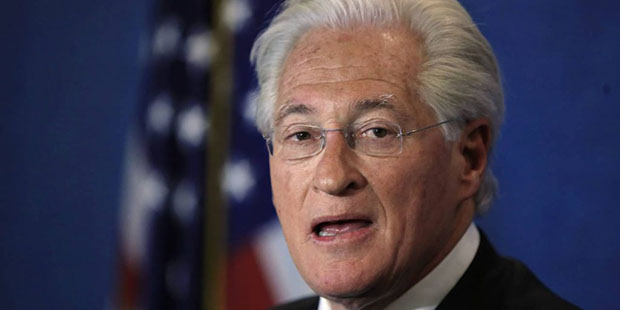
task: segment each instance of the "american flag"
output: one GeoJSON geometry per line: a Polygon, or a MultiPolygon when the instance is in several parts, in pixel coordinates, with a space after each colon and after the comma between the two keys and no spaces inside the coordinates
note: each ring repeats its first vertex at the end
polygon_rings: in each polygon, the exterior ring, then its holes
{"type": "Polygon", "coordinates": [[[248,59],[253,40],[278,8],[278,1],[220,0],[154,0],[150,32],[143,44],[144,82],[135,125],[128,140],[124,199],[121,208],[120,272],[116,306],[120,309],[263,309],[276,303],[310,294],[310,290],[300,278],[290,258],[271,203],[267,152],[262,138],[254,126],[254,116],[257,96],[256,81],[248,59]]]}

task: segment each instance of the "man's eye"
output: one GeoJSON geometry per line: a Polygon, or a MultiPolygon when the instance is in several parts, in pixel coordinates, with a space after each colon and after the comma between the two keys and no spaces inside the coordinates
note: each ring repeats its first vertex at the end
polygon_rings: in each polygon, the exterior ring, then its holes
{"type": "Polygon", "coordinates": [[[300,132],[295,132],[287,136],[287,140],[297,141],[301,141],[308,140],[312,138],[312,134],[310,132],[306,131],[298,131],[300,132]]]}
{"type": "Polygon", "coordinates": [[[374,127],[366,130],[362,133],[363,138],[364,137],[373,138],[383,138],[387,136],[394,135],[396,134],[391,130],[387,128],[379,127],[374,127]]]}

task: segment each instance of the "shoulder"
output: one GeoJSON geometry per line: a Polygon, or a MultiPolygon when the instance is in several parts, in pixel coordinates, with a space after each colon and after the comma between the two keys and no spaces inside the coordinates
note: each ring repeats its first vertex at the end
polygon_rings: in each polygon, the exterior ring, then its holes
{"type": "Polygon", "coordinates": [[[544,285],[529,268],[516,259],[500,257],[502,267],[498,271],[498,283],[503,290],[504,298],[503,303],[506,309],[551,309],[568,310],[579,309],[557,295],[544,285]]]}
{"type": "Polygon", "coordinates": [[[535,310],[539,309],[570,310],[579,309],[555,294],[540,281],[529,268],[517,260],[500,256],[495,251],[482,232],[479,248],[473,261],[463,276],[438,307],[438,310],[461,309],[492,309],[515,310],[535,310]]]}
{"type": "Polygon", "coordinates": [[[319,303],[319,296],[312,296],[293,301],[288,303],[275,306],[269,309],[274,310],[317,310],[319,303]]]}

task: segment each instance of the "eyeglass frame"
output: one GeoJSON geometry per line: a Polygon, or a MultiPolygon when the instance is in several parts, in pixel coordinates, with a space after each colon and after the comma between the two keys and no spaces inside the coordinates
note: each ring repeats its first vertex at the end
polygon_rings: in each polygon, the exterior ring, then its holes
{"type": "MultiPolygon", "coordinates": [[[[325,128],[318,126],[303,124],[305,125],[319,129],[321,133],[320,137],[321,143],[316,152],[296,158],[284,158],[284,160],[299,160],[309,158],[319,154],[325,149],[327,142],[327,133],[337,131],[341,132],[347,141],[347,145],[351,150],[355,151],[354,146],[349,141],[349,133],[345,131],[351,126],[351,124],[342,128],[325,128]]],[[[362,153],[369,156],[378,157],[386,157],[398,155],[402,153],[404,136],[405,138],[413,134],[446,124],[457,120],[455,119],[448,119],[420,128],[414,129],[404,132],[399,124],[385,120],[381,120],[395,126],[398,130],[397,138],[399,139],[400,145],[398,152],[391,154],[382,155],[362,153]]],[[[265,139],[267,149],[270,156],[275,156],[274,154],[273,137],[274,131],[272,130],[268,133],[263,134],[263,138],[265,139]]]]}

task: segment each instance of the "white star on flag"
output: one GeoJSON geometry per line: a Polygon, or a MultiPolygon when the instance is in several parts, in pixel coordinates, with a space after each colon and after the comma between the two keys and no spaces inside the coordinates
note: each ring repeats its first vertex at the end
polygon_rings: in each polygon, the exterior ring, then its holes
{"type": "Polygon", "coordinates": [[[231,0],[224,6],[224,10],[223,14],[225,22],[230,29],[236,32],[241,30],[245,26],[246,22],[251,15],[251,9],[246,1],[247,0],[231,0]]]}
{"type": "Polygon", "coordinates": [[[155,55],[162,56],[169,56],[175,53],[181,37],[180,26],[176,18],[172,17],[161,23],[155,32],[153,40],[153,51],[155,55]]]}
{"type": "Polygon", "coordinates": [[[206,118],[200,105],[193,104],[190,108],[183,111],[178,115],[177,135],[181,141],[192,146],[198,146],[201,142],[206,130],[208,130],[209,125],[206,120],[206,118]]]}
{"type": "Polygon", "coordinates": [[[169,95],[164,93],[159,95],[151,104],[148,109],[147,122],[150,128],[159,133],[162,134],[167,132],[169,128],[174,112],[169,95]]]}
{"type": "Polygon", "coordinates": [[[201,69],[206,69],[210,64],[213,57],[218,52],[218,47],[216,43],[212,38],[211,33],[205,29],[196,31],[188,36],[185,45],[185,57],[187,63],[201,69]]]}
{"type": "Polygon", "coordinates": [[[195,188],[188,180],[183,180],[175,189],[173,195],[173,211],[177,218],[184,222],[190,221],[194,215],[198,204],[197,195],[195,188]]]}
{"type": "Polygon", "coordinates": [[[224,172],[222,185],[225,192],[237,202],[243,201],[249,192],[251,188],[255,185],[255,181],[250,164],[248,160],[244,160],[233,163],[228,163],[224,168],[224,172]]]}
{"type": "Polygon", "coordinates": [[[250,126],[254,126],[256,116],[256,112],[257,104],[259,93],[258,89],[255,89],[249,92],[248,92],[245,98],[244,102],[244,106],[243,115],[244,119],[250,126]]]}

